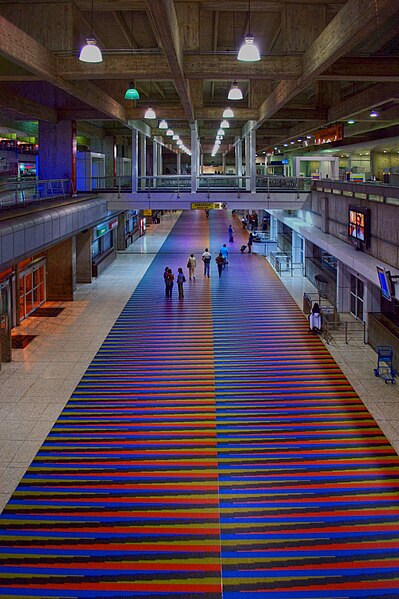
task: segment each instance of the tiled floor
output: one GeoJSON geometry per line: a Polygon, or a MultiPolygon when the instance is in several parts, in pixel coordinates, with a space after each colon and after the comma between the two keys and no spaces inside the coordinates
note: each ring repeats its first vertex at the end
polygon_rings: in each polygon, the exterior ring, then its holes
{"type": "Polygon", "coordinates": [[[161,224],[148,229],[146,236],[139,239],[124,253],[118,254],[118,259],[92,284],[79,285],[74,302],[48,302],[49,306],[60,306],[65,309],[57,318],[28,318],[13,332],[24,334],[34,334],[38,336],[24,349],[13,350],[13,361],[2,365],[0,373],[0,512],[6,503],[52,427],[93,357],[176,221],[180,213],[171,213],[164,216],[161,224]]]}
{"type": "MultiPolygon", "coordinates": [[[[145,236],[133,244],[126,253],[119,254],[118,259],[92,284],[80,285],[73,302],[59,302],[51,305],[65,307],[64,311],[56,318],[29,318],[14,332],[38,335],[24,350],[13,350],[13,362],[3,365],[0,375],[0,512],[4,507],[86,369],[178,217],[180,213],[172,213],[163,217],[161,224],[150,228],[145,236]]],[[[376,364],[376,353],[368,346],[364,346],[360,340],[351,340],[349,347],[340,339],[333,339],[328,348],[398,453],[399,449],[399,384],[388,386],[374,376],[373,369],[376,364]]],[[[304,291],[315,291],[310,282],[299,277],[281,277],[300,307],[304,291]]]]}

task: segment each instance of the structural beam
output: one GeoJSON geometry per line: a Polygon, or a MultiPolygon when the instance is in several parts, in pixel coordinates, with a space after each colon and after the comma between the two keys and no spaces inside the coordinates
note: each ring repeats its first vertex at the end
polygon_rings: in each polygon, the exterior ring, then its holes
{"type": "Polygon", "coordinates": [[[52,53],[27,34],[0,15],[0,54],[43,79],[76,98],[119,121],[126,122],[124,107],[87,80],[78,83],[66,81],[57,73],[57,59],[52,53]]]}
{"type": "Polygon", "coordinates": [[[363,81],[378,82],[382,81],[389,82],[394,82],[399,80],[399,57],[353,57],[349,56],[338,60],[330,67],[318,76],[318,79],[328,81],[363,81]]]}
{"type": "MultiPolygon", "coordinates": [[[[377,27],[376,14],[376,0],[349,0],[346,3],[304,54],[302,58],[303,64],[303,74],[295,81],[285,80],[280,82],[262,104],[259,111],[258,126],[268,119],[317,78],[322,73],[331,66],[340,58],[345,55],[363,39],[372,34],[377,27]]],[[[381,25],[393,16],[397,10],[397,5],[390,0],[379,0],[378,7],[379,24],[381,25]]]]}
{"type": "Polygon", "coordinates": [[[49,122],[57,122],[58,117],[57,112],[54,108],[47,106],[25,97],[0,87],[0,113],[2,109],[6,109],[7,113],[13,113],[17,118],[22,117],[27,119],[48,121],[49,122]]]}
{"type": "Polygon", "coordinates": [[[159,37],[162,44],[166,59],[169,65],[178,94],[189,123],[194,123],[194,113],[186,78],[184,73],[183,54],[175,8],[172,0],[148,0],[148,8],[151,13],[156,26],[159,37]]]}
{"type": "Polygon", "coordinates": [[[62,57],[58,57],[58,74],[67,80],[125,79],[148,80],[170,80],[172,77],[171,70],[165,57],[160,54],[149,53],[147,54],[140,53],[136,54],[117,54],[109,55],[102,63],[94,64],[86,63],[76,60],[76,56],[62,57]]]}
{"type": "Polygon", "coordinates": [[[380,83],[369,87],[362,91],[343,101],[339,104],[331,108],[328,112],[328,122],[332,122],[346,119],[364,111],[371,109],[388,102],[399,99],[399,87],[396,83],[386,84],[380,83]]]}

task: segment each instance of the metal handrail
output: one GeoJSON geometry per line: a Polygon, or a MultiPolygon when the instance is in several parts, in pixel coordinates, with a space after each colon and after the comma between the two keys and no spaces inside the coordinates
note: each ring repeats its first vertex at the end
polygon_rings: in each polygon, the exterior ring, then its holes
{"type": "Polygon", "coordinates": [[[51,199],[70,197],[76,193],[71,179],[40,179],[32,178],[30,179],[10,179],[0,184],[0,209],[10,209],[14,207],[23,207],[28,204],[37,203],[51,199]]]}

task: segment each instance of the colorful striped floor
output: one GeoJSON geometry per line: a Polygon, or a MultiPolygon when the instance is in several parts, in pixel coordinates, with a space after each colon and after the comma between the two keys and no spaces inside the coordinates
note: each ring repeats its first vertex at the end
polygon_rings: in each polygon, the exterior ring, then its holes
{"type": "MultiPolygon", "coordinates": [[[[212,212],[208,223],[200,212],[183,214],[115,324],[1,517],[0,597],[102,598],[171,597],[175,599],[259,597],[286,599],[399,598],[399,459],[320,340],[307,332],[307,322],[286,290],[262,257],[231,252],[229,266],[219,280],[213,261],[211,279],[204,279],[198,264],[196,282],[186,282],[184,300],[165,300],[162,275],[165,266],[185,266],[189,252],[200,254],[209,243],[214,256],[226,237],[228,214],[212,212]]],[[[233,247],[242,245],[238,235],[233,247]]]]}

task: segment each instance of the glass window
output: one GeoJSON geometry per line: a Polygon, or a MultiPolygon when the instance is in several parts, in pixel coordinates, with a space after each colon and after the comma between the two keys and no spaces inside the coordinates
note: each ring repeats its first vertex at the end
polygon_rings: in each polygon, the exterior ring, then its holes
{"type": "Polygon", "coordinates": [[[108,250],[112,247],[112,231],[110,231],[102,237],[102,252],[106,252],[108,250]]]}
{"type": "Polygon", "coordinates": [[[92,258],[93,258],[97,257],[100,253],[100,240],[98,239],[92,242],[92,258]]]}

